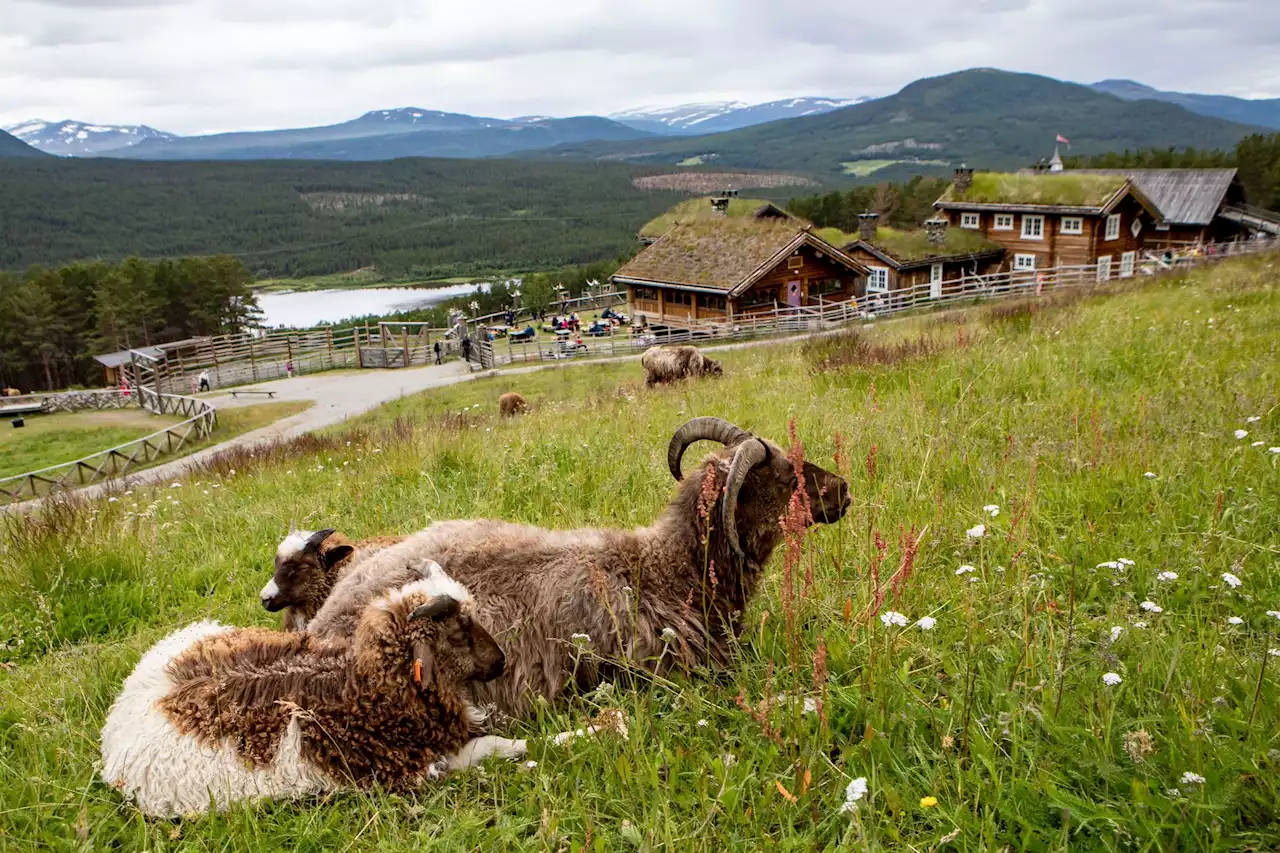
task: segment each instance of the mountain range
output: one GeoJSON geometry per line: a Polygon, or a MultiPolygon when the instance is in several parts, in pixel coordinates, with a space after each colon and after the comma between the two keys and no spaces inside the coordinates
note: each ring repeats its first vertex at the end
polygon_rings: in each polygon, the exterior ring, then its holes
{"type": "Polygon", "coordinates": [[[753,104],[737,101],[726,101],[684,104],[671,107],[643,107],[609,114],[608,118],[640,130],[658,134],[705,134],[737,129],[776,120],[819,114],[868,100],[870,98],[842,99],[801,97],[753,104]]]}
{"type": "Polygon", "coordinates": [[[1092,84],[1090,88],[1128,100],[1155,100],[1178,105],[1194,113],[1274,129],[1280,129],[1280,99],[1247,99],[1229,96],[1163,91],[1131,80],[1111,79],[1092,84]]]}

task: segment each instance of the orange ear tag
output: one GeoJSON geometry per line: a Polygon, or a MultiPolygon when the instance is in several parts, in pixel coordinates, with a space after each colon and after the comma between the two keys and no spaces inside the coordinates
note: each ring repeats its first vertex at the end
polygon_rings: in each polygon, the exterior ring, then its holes
{"type": "Polygon", "coordinates": [[[420,685],[422,681],[422,661],[419,659],[415,659],[413,666],[413,679],[415,683],[420,685]]]}

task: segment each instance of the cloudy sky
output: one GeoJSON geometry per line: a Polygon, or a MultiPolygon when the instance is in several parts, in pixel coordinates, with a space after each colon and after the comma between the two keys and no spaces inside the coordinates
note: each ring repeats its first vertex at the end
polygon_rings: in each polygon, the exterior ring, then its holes
{"type": "Polygon", "coordinates": [[[976,66],[995,66],[1084,82],[1126,76],[1160,88],[1280,98],[1280,0],[965,0],[925,0],[878,4],[820,0],[799,4],[775,0],[196,0],[0,0],[0,126],[31,118],[145,124],[178,133],[328,124],[380,108],[411,106],[497,116],[604,113],[642,105],[725,99],[760,101],[797,95],[856,96],[889,94],[914,79],[976,66]]]}

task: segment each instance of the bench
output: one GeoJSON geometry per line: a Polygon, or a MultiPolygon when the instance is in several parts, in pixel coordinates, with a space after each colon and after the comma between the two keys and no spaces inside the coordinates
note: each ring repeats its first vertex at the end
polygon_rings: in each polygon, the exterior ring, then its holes
{"type": "Polygon", "coordinates": [[[27,403],[4,405],[0,405],[0,416],[19,416],[29,414],[37,414],[42,412],[43,408],[41,403],[38,401],[33,403],[27,403]]]}
{"type": "Polygon", "coordinates": [[[229,391],[233,397],[237,397],[242,394],[250,394],[265,395],[270,398],[274,398],[276,392],[271,390],[247,389],[229,391]]]}

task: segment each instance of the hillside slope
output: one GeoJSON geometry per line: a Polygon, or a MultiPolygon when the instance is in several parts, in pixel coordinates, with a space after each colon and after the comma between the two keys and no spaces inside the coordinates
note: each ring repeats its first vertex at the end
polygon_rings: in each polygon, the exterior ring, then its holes
{"type": "Polygon", "coordinates": [[[1110,79],[1091,84],[1092,89],[1128,100],[1152,100],[1175,104],[1197,114],[1280,130],[1280,99],[1248,99],[1218,95],[1164,91],[1130,80],[1110,79]]]}
{"type": "Polygon", "coordinates": [[[1197,115],[1174,105],[1150,101],[1126,101],[1083,86],[1034,75],[987,69],[975,69],[914,82],[894,95],[818,115],[789,119],[716,135],[617,143],[589,143],[560,147],[531,155],[545,158],[622,159],[638,162],[673,163],[696,157],[719,166],[796,170],[818,173],[838,172],[845,162],[870,158],[888,163],[917,160],[963,162],[983,168],[1017,168],[1051,153],[1057,133],[1070,138],[1072,153],[1087,154],[1121,149],[1161,146],[1229,147],[1256,128],[1197,115]]]}
{"type": "Polygon", "coordinates": [[[49,156],[5,131],[0,131],[0,158],[41,158],[49,156]]]}
{"type": "Polygon", "coordinates": [[[72,120],[53,122],[35,119],[4,129],[26,143],[46,153],[62,156],[95,156],[111,151],[135,146],[149,139],[174,139],[175,135],[143,125],[104,125],[72,120]]]}

